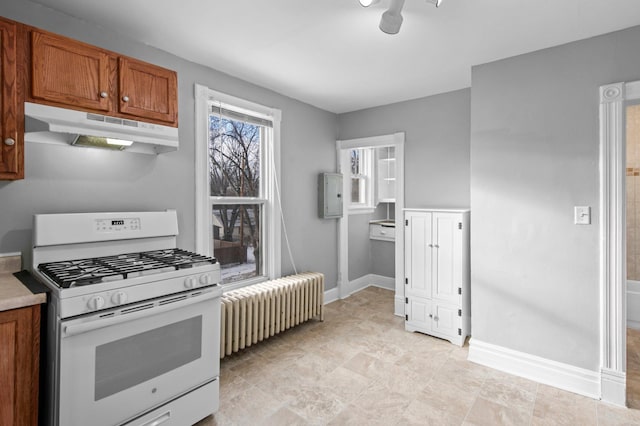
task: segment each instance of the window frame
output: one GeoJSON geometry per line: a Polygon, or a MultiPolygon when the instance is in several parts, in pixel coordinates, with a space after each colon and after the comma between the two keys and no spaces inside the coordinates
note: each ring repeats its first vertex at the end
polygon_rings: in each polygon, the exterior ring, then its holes
{"type": "Polygon", "coordinates": [[[352,182],[352,179],[362,179],[364,198],[364,202],[360,203],[354,203],[351,198],[351,190],[349,193],[348,214],[367,214],[372,213],[375,209],[375,202],[374,198],[375,186],[374,165],[375,148],[369,147],[354,147],[349,150],[349,156],[353,150],[358,150],[362,152],[361,160],[359,166],[359,173],[353,174],[351,168],[349,171],[349,182],[352,182]]]}
{"type": "Polygon", "coordinates": [[[280,133],[281,111],[213,90],[205,86],[195,84],[196,106],[195,171],[195,232],[196,252],[215,257],[213,246],[213,232],[212,209],[215,204],[263,204],[262,239],[262,252],[263,275],[231,283],[225,284],[223,289],[228,290],[242,287],[275,278],[281,276],[281,221],[280,202],[276,186],[280,172],[280,133]],[[272,121],[271,137],[264,137],[261,148],[261,197],[223,197],[210,195],[208,160],[209,124],[210,106],[215,104],[229,106],[236,110],[245,111],[257,116],[262,116],[272,121]]]}

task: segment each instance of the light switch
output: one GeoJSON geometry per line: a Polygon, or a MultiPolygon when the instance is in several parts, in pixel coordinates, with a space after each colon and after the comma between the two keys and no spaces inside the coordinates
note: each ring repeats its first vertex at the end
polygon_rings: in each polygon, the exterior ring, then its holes
{"type": "Polygon", "coordinates": [[[588,225],[591,223],[590,218],[590,206],[574,206],[574,223],[581,225],[588,225]]]}

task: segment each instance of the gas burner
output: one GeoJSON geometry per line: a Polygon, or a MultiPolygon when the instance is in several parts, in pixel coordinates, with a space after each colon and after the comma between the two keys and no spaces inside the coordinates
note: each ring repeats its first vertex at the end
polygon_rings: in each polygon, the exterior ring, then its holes
{"type": "Polygon", "coordinates": [[[173,266],[177,269],[191,268],[208,264],[214,264],[218,261],[216,259],[179,249],[168,249],[164,250],[160,250],[141,253],[143,255],[152,258],[173,266]]]}
{"type": "Polygon", "coordinates": [[[124,278],[123,274],[100,263],[95,259],[82,259],[78,260],[64,261],[59,262],[49,263],[39,265],[39,269],[43,272],[62,288],[67,288],[117,280],[124,278]]]}
{"type": "Polygon", "coordinates": [[[200,255],[179,249],[166,249],[137,253],[131,253],[87,259],[74,260],[40,264],[38,268],[58,285],[63,288],[67,288],[137,277],[139,276],[155,274],[217,263],[216,259],[200,255]]]}

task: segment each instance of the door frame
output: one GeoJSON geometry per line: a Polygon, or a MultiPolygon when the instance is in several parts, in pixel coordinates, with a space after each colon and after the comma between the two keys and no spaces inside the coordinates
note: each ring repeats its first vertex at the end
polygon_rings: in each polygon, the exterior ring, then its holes
{"type": "MultiPolygon", "coordinates": [[[[349,225],[349,204],[345,195],[350,193],[349,186],[350,179],[348,179],[349,165],[343,163],[342,150],[358,148],[391,146],[395,147],[396,167],[396,199],[394,212],[396,223],[402,220],[404,204],[404,152],[405,132],[384,135],[336,141],[336,149],[338,173],[343,173],[343,191],[344,195],[342,216],[339,220],[338,241],[338,298],[343,299],[349,296],[352,291],[349,284],[349,268],[348,245],[349,225]]],[[[396,315],[404,316],[404,258],[403,254],[404,242],[404,234],[396,229],[395,240],[395,304],[394,311],[396,315]]]]}
{"type": "Polygon", "coordinates": [[[600,87],[600,227],[600,283],[601,295],[600,300],[601,396],[601,400],[620,406],[626,406],[626,209],[625,205],[626,191],[626,172],[625,105],[626,101],[640,99],[640,80],[628,83],[622,82],[606,85],[600,87]]]}

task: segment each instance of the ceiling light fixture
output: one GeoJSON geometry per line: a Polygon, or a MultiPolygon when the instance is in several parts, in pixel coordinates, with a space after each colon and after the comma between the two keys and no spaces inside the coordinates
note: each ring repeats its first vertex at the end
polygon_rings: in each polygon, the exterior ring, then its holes
{"type": "MultiPolygon", "coordinates": [[[[380,30],[387,34],[397,34],[399,31],[403,21],[403,18],[401,13],[405,0],[391,0],[389,8],[383,13],[379,26],[380,30]]],[[[368,7],[379,2],[379,0],[358,0],[362,7],[368,7]]],[[[443,0],[426,0],[427,3],[435,4],[436,8],[440,6],[443,0]]]]}
{"type": "Polygon", "coordinates": [[[403,21],[403,18],[401,14],[402,9],[405,0],[391,0],[390,6],[388,10],[384,12],[381,18],[379,26],[380,30],[388,34],[397,34],[399,31],[403,21]]]}

